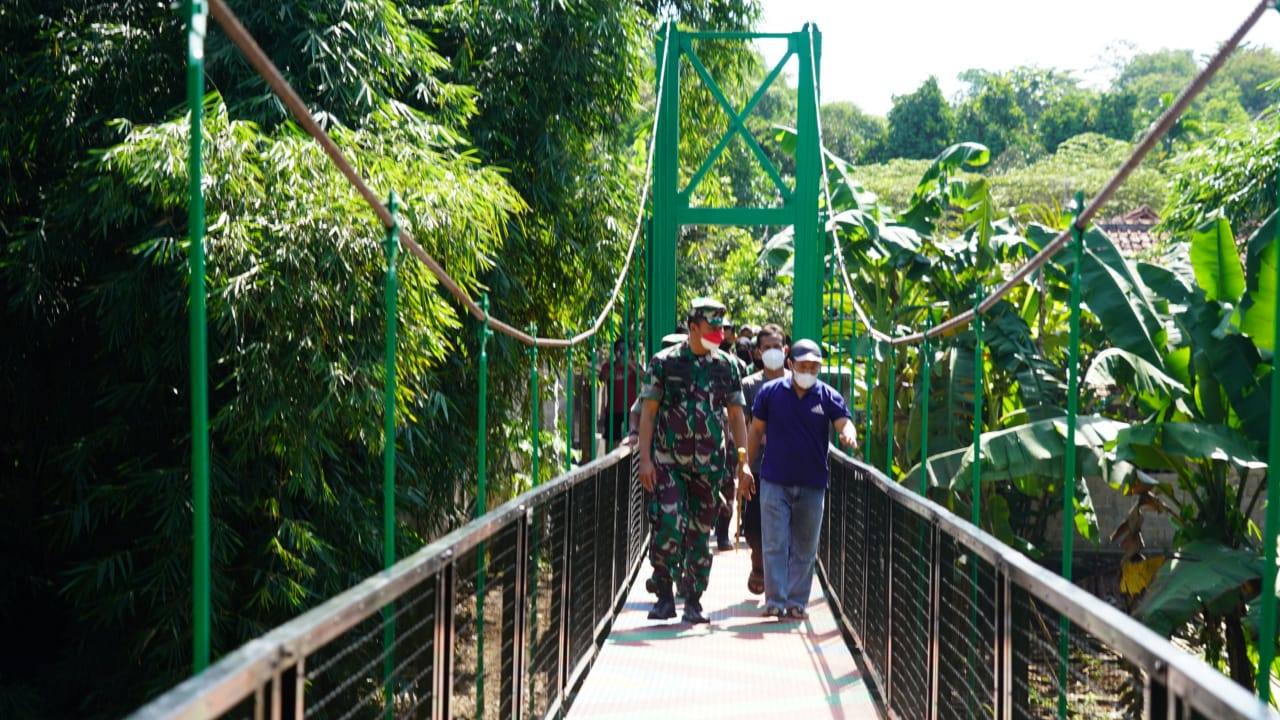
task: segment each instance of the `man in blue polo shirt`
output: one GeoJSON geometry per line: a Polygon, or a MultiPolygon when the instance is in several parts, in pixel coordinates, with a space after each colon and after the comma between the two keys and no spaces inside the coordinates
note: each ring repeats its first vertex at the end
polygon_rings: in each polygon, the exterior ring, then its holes
{"type": "MultiPolygon", "coordinates": [[[[829,472],[827,456],[830,428],[834,426],[843,445],[856,447],[855,427],[846,403],[837,391],[817,378],[823,358],[818,343],[806,339],[795,342],[791,349],[791,375],[767,382],[758,392],[753,405],[747,447],[748,457],[756,457],[766,433],[759,491],[764,566],[765,604],[764,616],[806,619],[806,608],[810,594],[829,472]]],[[[738,490],[748,497],[756,491],[746,479],[738,490]]]]}

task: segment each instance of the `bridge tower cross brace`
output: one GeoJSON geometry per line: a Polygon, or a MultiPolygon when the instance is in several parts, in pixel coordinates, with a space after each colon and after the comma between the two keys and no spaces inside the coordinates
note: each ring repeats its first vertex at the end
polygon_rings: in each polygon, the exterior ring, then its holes
{"type": "Polygon", "coordinates": [[[667,22],[656,42],[656,67],[659,83],[658,112],[652,178],[652,217],[647,239],[646,347],[650,355],[658,351],[662,336],[673,331],[677,322],[676,295],[676,259],[680,228],[685,225],[714,225],[793,226],[795,240],[792,337],[821,339],[824,241],[820,224],[819,197],[822,167],[818,125],[821,37],[816,25],[806,24],[800,32],[781,34],[726,32],[684,32],[667,22]],[[693,41],[704,39],[787,39],[788,51],[766,76],[742,111],[731,104],[698,58],[693,41]],[[690,198],[705,174],[734,137],[742,137],[783,198],[780,207],[690,207],[690,198]],[[785,182],[747,129],[744,121],[792,56],[797,57],[796,176],[792,185],[785,182]],[[680,71],[682,59],[688,62],[730,119],[724,135],[682,189],[679,162],[680,71]]]}

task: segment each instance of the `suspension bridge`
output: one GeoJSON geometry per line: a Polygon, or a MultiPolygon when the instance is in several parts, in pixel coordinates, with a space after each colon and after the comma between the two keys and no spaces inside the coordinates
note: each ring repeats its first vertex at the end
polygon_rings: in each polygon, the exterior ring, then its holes
{"type": "MultiPolygon", "coordinates": [[[[632,448],[621,445],[491,510],[482,505],[476,519],[400,560],[388,540],[384,571],[211,663],[209,658],[208,449],[204,368],[200,132],[192,132],[192,283],[195,675],[138,710],[130,718],[338,718],[743,717],[1050,718],[1054,717],[1271,718],[1271,643],[1261,643],[1256,694],[1071,582],[1072,523],[1064,523],[1062,574],[1052,573],[979,528],[981,493],[973,493],[967,520],[928,499],[929,465],[911,475],[894,469],[892,445],[882,468],[872,464],[871,437],[895,438],[892,411],[876,429],[870,403],[878,366],[892,406],[898,355],[914,351],[927,397],[932,344],[972,326],[976,372],[982,373],[982,320],[1003,297],[1064,250],[1077,253],[1071,285],[1072,343],[1064,445],[1076,447],[1081,256],[1089,221],[1212,77],[1271,3],[1261,2],[1167,111],[1105,188],[1087,206],[1080,200],[1073,223],[987,294],[978,287],[972,308],[903,335],[877,330],[856,300],[833,221],[820,210],[833,207],[818,112],[821,37],[813,25],[789,34],[689,33],[665,25],[657,46],[657,100],[646,172],[651,176],[612,298],[591,328],[570,339],[541,338],[489,316],[486,302],[471,299],[396,221],[395,199],[384,206],[221,0],[191,3],[189,77],[193,125],[199,122],[206,10],[374,209],[387,230],[388,406],[395,399],[395,253],[403,248],[429,267],[488,334],[500,331],[532,347],[531,393],[539,398],[537,348],[574,348],[598,334],[632,272],[646,206],[653,212],[645,250],[645,333],[649,353],[675,321],[675,239],[682,224],[787,225],[795,228],[794,337],[822,338],[836,351],[827,379],[855,405],[862,398],[866,453],[861,459],[830,448],[831,478],[819,545],[818,580],[807,620],[792,622],[759,617],[760,600],[746,592],[743,554],[720,552],[704,604],[713,621],[708,627],[645,619],[649,598],[634,582],[644,566],[648,531],[632,448]],[[697,58],[694,40],[751,40],[760,36],[784,40],[790,48],[743,109],[729,102],[697,58]],[[724,148],[737,137],[745,142],[776,186],[782,204],[763,208],[691,208],[688,198],[724,148]],[[799,61],[795,183],[784,182],[742,122],[792,57],[799,61]],[[724,138],[682,187],[676,147],[682,62],[700,78],[731,120],[724,138]],[[830,329],[860,324],[861,344],[830,329]]],[[[1275,637],[1275,542],[1266,544],[1261,637],[1275,637]]],[[[394,514],[394,442],[387,442],[387,533],[394,514]]],[[[1265,537],[1277,537],[1280,490],[1270,486],[1265,537]]],[[[532,417],[534,478],[540,461],[539,417],[532,417]]],[[[1076,453],[1066,452],[1064,477],[1079,478],[1076,453]]],[[[1063,493],[1064,513],[1074,515],[1072,482],[1063,493]]],[[[982,426],[975,421],[973,457],[981,457],[982,426]]],[[[920,440],[927,443],[929,412],[923,414],[920,440]]],[[[1280,445],[1272,417],[1272,463],[1280,445]]],[[[982,417],[982,392],[976,392],[974,418],[982,417]]],[[[970,462],[979,488],[982,462],[970,462]]],[[[388,412],[387,435],[394,436],[394,412],[388,412]]]]}

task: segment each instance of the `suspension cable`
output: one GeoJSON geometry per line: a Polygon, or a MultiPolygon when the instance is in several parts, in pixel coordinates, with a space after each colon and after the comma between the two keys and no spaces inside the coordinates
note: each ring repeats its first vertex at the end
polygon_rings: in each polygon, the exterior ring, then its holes
{"type": "MultiPolygon", "coordinates": [[[[396,226],[390,212],[355,169],[342,151],[314,118],[296,91],[284,77],[223,0],[210,0],[210,15],[306,131],[319,143],[338,169],[365,200],[388,230],[396,226]]],[[[608,301],[589,329],[568,339],[539,338],[489,315],[402,226],[398,230],[400,242],[426,266],[445,288],[478,320],[488,319],[491,328],[529,345],[560,348],[573,347],[597,333],[608,317],[619,295],[637,245],[649,192],[649,178],[656,144],[656,131],[661,105],[656,104],[647,152],[643,188],[625,260],[608,301]]],[[[663,62],[657,88],[659,98],[665,81],[667,63],[663,62]]],[[[669,24],[663,52],[671,52],[669,24]]]]}
{"type": "MultiPolygon", "coordinates": [[[[919,343],[926,337],[942,336],[972,323],[976,312],[987,312],[1015,287],[1052,258],[1071,241],[1073,229],[1085,230],[1101,207],[1105,205],[1161,139],[1165,136],[1187,107],[1206,86],[1267,10],[1273,6],[1276,0],[1261,0],[1240,26],[1221,46],[1205,67],[1179,95],[1154,124],[1128,159],[1071,224],[1027,262],[1016,270],[974,309],[970,309],[945,321],[930,329],[894,339],[870,326],[866,315],[856,301],[837,241],[835,246],[844,284],[856,311],[873,337],[896,345],[919,343]]],[[[827,185],[825,162],[823,168],[824,189],[827,185]]],[[[821,144],[821,114],[819,110],[819,139],[821,144]]],[[[810,28],[810,42],[812,47],[814,30],[810,28]]],[[[827,203],[830,210],[830,194],[827,190],[827,203]]],[[[811,51],[810,62],[814,62],[811,51]]]]}
{"type": "MultiPolygon", "coordinates": [[[[819,83],[815,80],[820,77],[815,62],[816,46],[814,25],[809,24],[809,60],[812,67],[810,76],[814,78],[813,89],[815,107],[819,109],[816,114],[816,120],[821,161],[821,177],[825,204],[829,215],[833,211],[832,198],[827,168],[827,152],[823,135],[820,99],[818,91],[819,83]]],[[[845,292],[848,296],[855,312],[863,323],[869,335],[874,339],[885,342],[893,342],[893,339],[873,326],[868,315],[858,302],[848,275],[837,231],[830,226],[829,217],[827,232],[831,238],[833,249],[845,292]]]]}

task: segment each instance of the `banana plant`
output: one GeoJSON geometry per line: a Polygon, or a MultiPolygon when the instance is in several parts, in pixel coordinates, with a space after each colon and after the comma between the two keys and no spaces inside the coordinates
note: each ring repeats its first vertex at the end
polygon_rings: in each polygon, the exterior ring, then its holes
{"type": "Polygon", "coordinates": [[[1268,392],[1273,363],[1263,355],[1275,349],[1270,329],[1275,314],[1275,219],[1273,215],[1248,239],[1243,267],[1232,229],[1221,213],[1212,213],[1172,252],[1164,267],[1141,263],[1136,268],[1165,327],[1168,344],[1160,363],[1149,363],[1145,356],[1112,352],[1095,360],[1094,379],[1122,388],[1127,402],[1145,417],[1119,433],[1110,453],[1115,460],[1146,469],[1163,471],[1168,479],[1155,482],[1129,475],[1117,484],[1146,508],[1167,509],[1175,526],[1173,557],[1156,572],[1150,584],[1130,583],[1127,589],[1140,598],[1135,614],[1161,633],[1195,635],[1209,659],[1243,685],[1252,687],[1252,665],[1245,620],[1261,581],[1261,535],[1251,518],[1264,489],[1269,421],[1268,392]]]}

